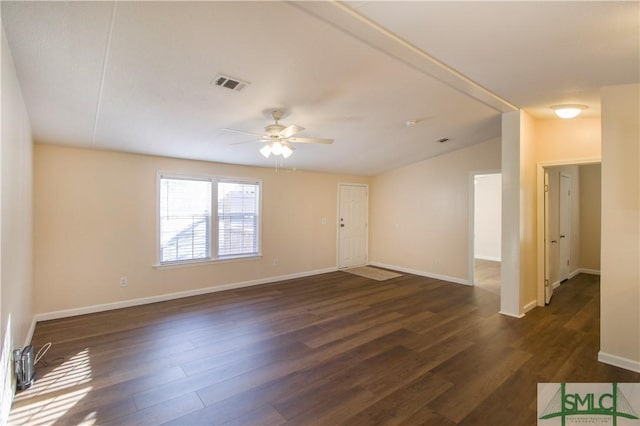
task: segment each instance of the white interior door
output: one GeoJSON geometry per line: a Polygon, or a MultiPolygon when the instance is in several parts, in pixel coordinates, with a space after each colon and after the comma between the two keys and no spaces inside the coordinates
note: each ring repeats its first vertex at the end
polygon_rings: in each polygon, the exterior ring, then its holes
{"type": "Polygon", "coordinates": [[[544,172],[544,242],[545,240],[544,249],[544,292],[545,304],[549,304],[550,301],[553,294],[553,287],[550,278],[550,271],[551,267],[550,262],[550,255],[552,247],[551,244],[550,221],[550,207],[549,203],[550,203],[549,197],[550,185],[549,173],[546,169],[544,172]]]}
{"type": "Polygon", "coordinates": [[[339,240],[338,268],[344,268],[363,265],[367,263],[368,226],[368,186],[358,185],[339,184],[339,191],[338,242],[339,240]]]}
{"type": "Polygon", "coordinates": [[[570,214],[571,194],[570,190],[571,184],[570,177],[566,175],[561,175],[560,178],[559,222],[559,269],[560,275],[559,280],[563,281],[569,278],[570,270],[570,249],[571,245],[570,238],[570,214]]]}

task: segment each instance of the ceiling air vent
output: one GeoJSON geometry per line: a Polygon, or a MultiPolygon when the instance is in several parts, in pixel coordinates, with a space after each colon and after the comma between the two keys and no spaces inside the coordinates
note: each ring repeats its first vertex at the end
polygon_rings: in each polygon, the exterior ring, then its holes
{"type": "Polygon", "coordinates": [[[250,84],[250,83],[231,77],[221,74],[217,74],[211,82],[211,84],[215,86],[232,90],[236,91],[240,91],[250,84]]]}

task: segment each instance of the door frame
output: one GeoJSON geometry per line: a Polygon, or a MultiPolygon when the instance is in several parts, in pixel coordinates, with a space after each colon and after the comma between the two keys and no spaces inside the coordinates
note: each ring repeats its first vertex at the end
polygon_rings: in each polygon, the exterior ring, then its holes
{"type": "Polygon", "coordinates": [[[602,164],[601,157],[590,157],[580,159],[543,162],[538,162],[536,166],[536,207],[537,211],[536,216],[536,235],[537,266],[536,281],[536,296],[537,306],[541,307],[545,306],[544,286],[545,274],[545,229],[544,206],[544,180],[545,168],[559,166],[579,165],[602,164]]]}
{"type": "MultiPolygon", "coordinates": [[[[477,175],[502,174],[502,169],[490,169],[486,170],[470,171],[468,184],[469,186],[468,205],[469,205],[468,218],[468,285],[473,286],[475,285],[475,266],[474,262],[475,246],[475,179],[477,175]]],[[[500,207],[502,213],[502,204],[500,207]]]]}
{"type": "Polygon", "coordinates": [[[543,169],[544,177],[543,185],[544,185],[544,240],[544,274],[543,278],[544,282],[544,304],[549,304],[553,294],[553,287],[550,282],[550,272],[548,266],[550,263],[550,254],[551,248],[549,218],[549,191],[551,190],[549,172],[546,168],[543,169]]]}
{"type": "Polygon", "coordinates": [[[571,219],[572,214],[571,209],[571,198],[572,178],[569,174],[560,173],[559,184],[559,200],[558,207],[559,211],[558,218],[558,245],[559,243],[558,251],[559,281],[562,282],[571,276],[571,271],[569,266],[564,264],[563,251],[568,249],[568,261],[575,260],[571,258],[571,232],[572,228],[571,219]],[[563,198],[564,196],[562,178],[568,179],[568,198],[569,205],[564,207],[563,198]],[[563,237],[562,233],[564,220],[566,220],[568,224],[568,231],[563,237]],[[563,273],[566,267],[566,277],[563,273]]]}
{"type": "Polygon", "coordinates": [[[337,186],[337,195],[336,226],[336,267],[340,270],[340,226],[341,188],[344,186],[354,186],[366,188],[366,196],[367,200],[366,211],[366,223],[365,246],[365,264],[368,264],[369,255],[368,257],[369,227],[369,184],[340,182],[337,186]]]}

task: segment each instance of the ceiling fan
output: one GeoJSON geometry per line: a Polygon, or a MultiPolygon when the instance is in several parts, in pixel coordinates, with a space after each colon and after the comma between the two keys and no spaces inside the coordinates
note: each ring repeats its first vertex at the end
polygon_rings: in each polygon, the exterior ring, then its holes
{"type": "Polygon", "coordinates": [[[286,127],[278,122],[284,116],[282,111],[276,110],[271,113],[275,123],[265,126],[265,135],[260,135],[239,130],[233,129],[224,129],[224,130],[237,132],[256,136],[260,138],[257,142],[265,144],[260,150],[261,154],[268,158],[272,154],[276,156],[280,155],[284,158],[288,158],[293,152],[295,148],[292,144],[297,143],[322,144],[332,144],[335,140],[326,138],[302,137],[293,136],[305,130],[303,127],[293,124],[286,127]]]}

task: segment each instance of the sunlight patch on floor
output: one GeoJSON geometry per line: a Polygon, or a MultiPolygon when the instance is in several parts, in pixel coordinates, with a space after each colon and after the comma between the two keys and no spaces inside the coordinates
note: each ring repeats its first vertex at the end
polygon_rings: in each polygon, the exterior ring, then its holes
{"type": "MultiPolygon", "coordinates": [[[[36,426],[56,424],[74,406],[92,390],[92,386],[81,386],[90,382],[92,378],[89,353],[90,349],[86,348],[39,379],[37,375],[35,384],[29,389],[17,394],[14,400],[14,404],[9,417],[9,424],[27,424],[36,426]]],[[[91,425],[95,423],[95,416],[88,415],[81,424],[86,425],[91,425]]]]}

